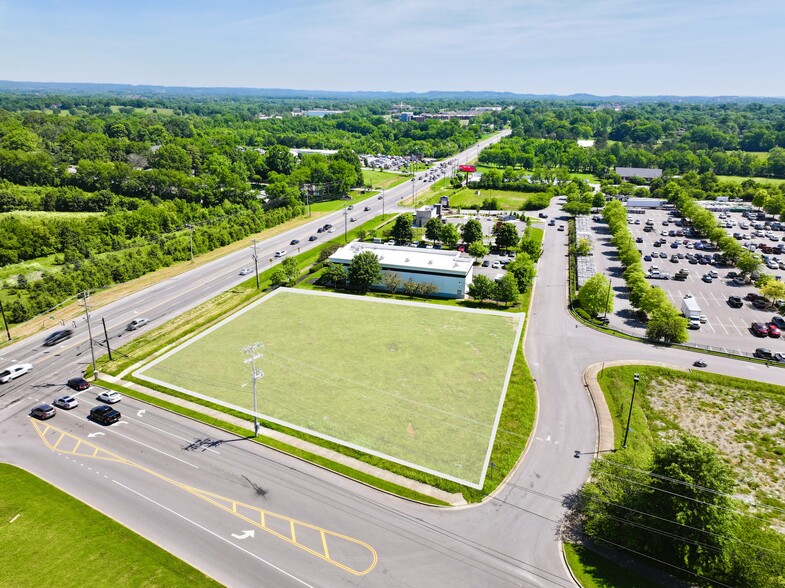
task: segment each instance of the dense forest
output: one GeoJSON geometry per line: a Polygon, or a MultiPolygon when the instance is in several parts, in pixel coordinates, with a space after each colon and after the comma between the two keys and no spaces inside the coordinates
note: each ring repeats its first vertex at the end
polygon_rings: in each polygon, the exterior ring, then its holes
{"type": "Polygon", "coordinates": [[[82,290],[123,281],[189,257],[192,236],[196,255],[303,214],[305,192],[319,199],[339,199],[363,184],[360,154],[382,154],[445,159],[491,132],[509,126],[513,135],[479,154],[479,162],[500,168],[482,179],[482,186],[541,192],[533,202],[543,206],[560,185],[569,187],[569,173],[591,173],[602,179],[605,193],[619,193],[614,166],[662,167],[666,175],[697,174],[709,192],[767,201],[775,214],[783,189],[750,182],[730,184],[716,180],[721,175],[785,177],[785,106],[777,104],[651,103],[610,104],[523,100],[497,100],[481,104],[453,97],[437,100],[407,99],[407,110],[430,113],[491,105],[498,106],[467,121],[429,119],[406,122],[398,120],[392,100],[339,98],[328,99],[209,94],[94,94],[21,91],[0,93],[0,267],[47,258],[50,262],[42,272],[6,274],[0,296],[13,322],[27,320],[82,290]],[[323,117],[293,116],[293,112],[313,108],[339,111],[323,117]],[[336,153],[294,156],[289,148],[328,149],[336,153]],[[593,147],[579,147],[576,139],[593,139],[593,147]]]}

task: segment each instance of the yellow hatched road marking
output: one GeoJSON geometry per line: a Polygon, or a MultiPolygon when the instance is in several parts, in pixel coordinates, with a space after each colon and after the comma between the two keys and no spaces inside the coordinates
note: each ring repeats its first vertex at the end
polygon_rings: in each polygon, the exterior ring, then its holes
{"type": "Polygon", "coordinates": [[[183,484],[102,448],[89,441],[84,440],[44,422],[31,419],[31,423],[46,446],[55,451],[83,457],[107,460],[129,465],[177,487],[297,547],[327,562],[355,575],[364,575],[373,570],[378,561],[378,555],[370,545],[360,540],[289,517],[183,484]],[[359,548],[360,553],[365,553],[369,563],[367,568],[358,570],[331,557],[328,547],[330,541],[347,544],[351,547],[359,548]],[[322,551],[317,551],[297,541],[296,526],[315,531],[321,535],[322,551]],[[268,526],[268,518],[289,523],[290,533],[288,537],[268,526]],[[75,447],[69,451],[58,448],[59,443],[66,437],[76,441],[75,447]],[[46,434],[50,431],[61,434],[54,445],[48,441],[46,434]],[[258,519],[252,519],[241,512],[238,508],[258,514],[258,519]],[[84,445],[85,453],[77,453],[84,445]]]}

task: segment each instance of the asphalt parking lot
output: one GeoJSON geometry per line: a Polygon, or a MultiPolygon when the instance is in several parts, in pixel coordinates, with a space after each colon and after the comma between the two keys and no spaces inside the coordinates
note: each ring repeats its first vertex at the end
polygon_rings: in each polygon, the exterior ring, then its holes
{"type": "MultiPolygon", "coordinates": [[[[677,309],[681,309],[683,297],[689,293],[695,298],[705,318],[700,330],[690,330],[690,341],[693,343],[749,352],[758,347],[766,347],[775,352],[785,353],[785,340],[768,337],[755,337],[749,328],[753,322],[769,323],[777,311],[757,309],[744,297],[757,291],[753,285],[737,285],[728,274],[738,270],[732,267],[697,261],[696,254],[713,256],[717,252],[697,249],[700,240],[690,235],[688,228],[681,226],[681,219],[669,215],[667,210],[656,209],[628,215],[629,228],[638,248],[644,256],[644,268],[648,271],[655,266],[671,275],[671,279],[650,279],[650,283],[664,289],[677,309]],[[737,296],[743,299],[742,308],[733,308],[727,303],[729,296],[737,296]],[[684,268],[688,273],[684,281],[673,280],[673,276],[684,268]],[[717,276],[709,282],[703,280],[703,276],[712,272],[717,276]],[[649,218],[652,224],[650,232],[643,231],[649,218]],[[655,247],[655,241],[665,241],[655,247]],[[687,255],[693,255],[691,263],[687,255]]],[[[640,334],[645,330],[645,325],[636,319],[627,299],[627,292],[616,250],[610,243],[610,235],[604,222],[591,221],[595,245],[594,254],[597,270],[610,277],[615,294],[615,309],[609,316],[611,326],[640,334]]],[[[778,244],[785,236],[785,231],[772,231],[779,241],[753,235],[740,242],[778,244]]],[[[738,224],[743,218],[740,213],[729,213],[722,221],[736,224],[725,229],[730,233],[739,232],[738,224]]],[[[768,273],[785,280],[785,269],[763,269],[768,273]]],[[[772,254],[785,262],[785,254],[772,254]]]]}

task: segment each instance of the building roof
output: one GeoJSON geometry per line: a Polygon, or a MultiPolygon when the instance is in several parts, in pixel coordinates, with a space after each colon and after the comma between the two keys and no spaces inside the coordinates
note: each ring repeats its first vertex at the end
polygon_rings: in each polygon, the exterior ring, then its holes
{"type": "Polygon", "coordinates": [[[442,274],[451,274],[457,276],[466,276],[472,268],[473,260],[469,257],[462,256],[460,252],[449,250],[438,250],[396,246],[381,244],[355,242],[338,249],[328,260],[332,262],[346,264],[350,263],[356,254],[366,251],[371,251],[376,254],[379,259],[383,269],[404,271],[411,270],[427,271],[442,274]]]}
{"type": "Polygon", "coordinates": [[[645,179],[650,179],[662,177],[662,169],[658,168],[644,168],[622,167],[616,167],[615,170],[617,174],[623,177],[637,177],[645,179]]]}

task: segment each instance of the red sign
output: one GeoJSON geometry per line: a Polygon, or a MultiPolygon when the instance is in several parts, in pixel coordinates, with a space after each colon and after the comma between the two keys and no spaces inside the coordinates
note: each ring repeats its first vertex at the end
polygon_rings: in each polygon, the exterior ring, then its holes
{"type": "Polygon", "coordinates": [[[475,172],[476,170],[477,169],[473,166],[469,165],[461,165],[460,167],[459,165],[459,170],[463,172],[475,172]]]}

